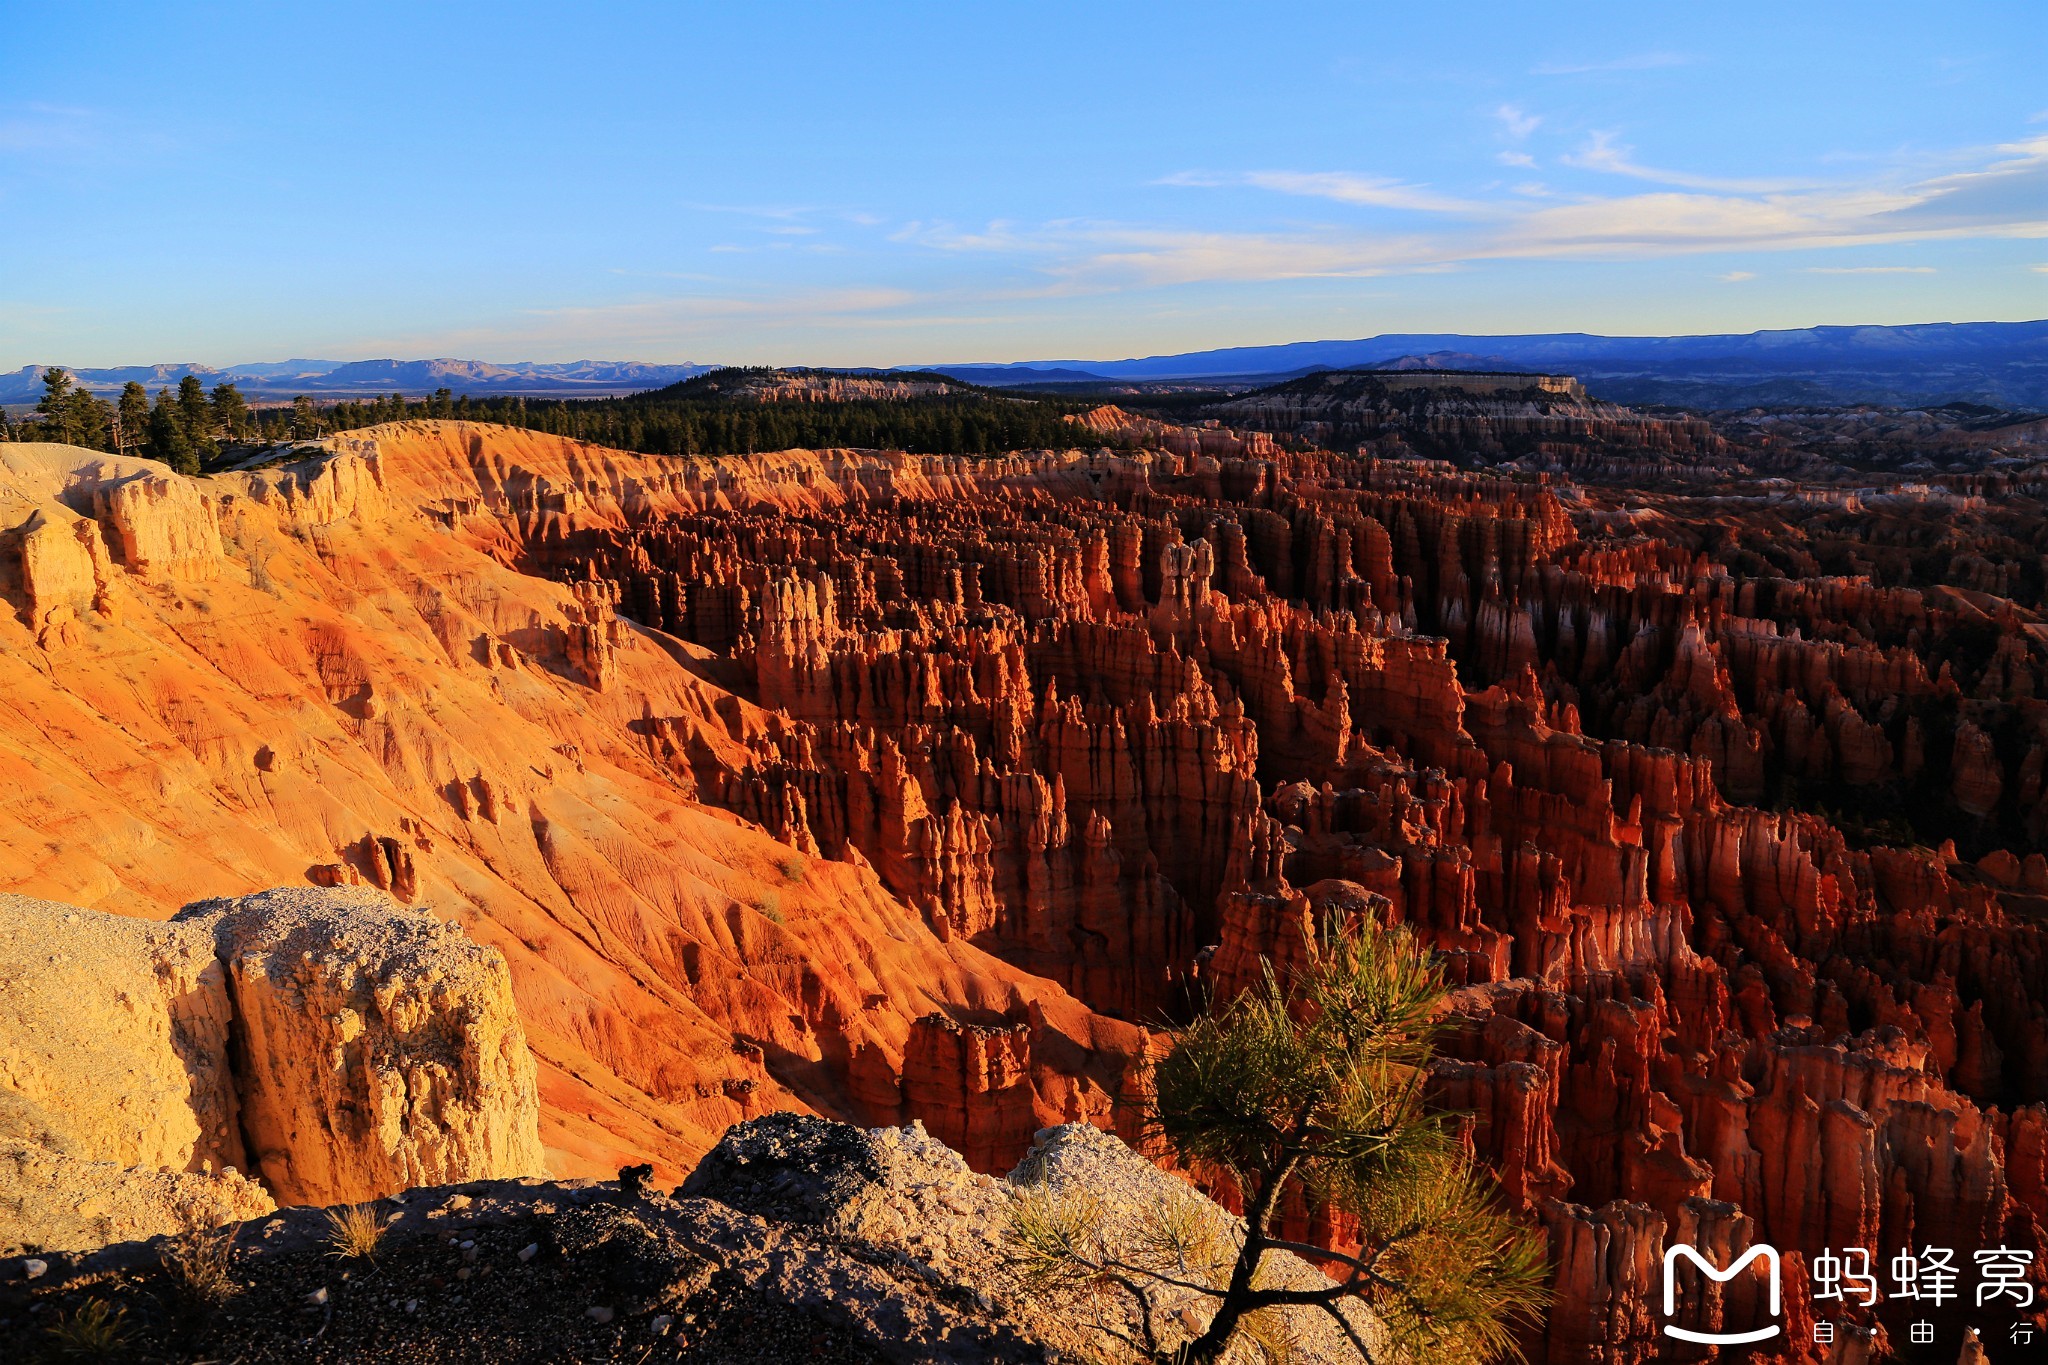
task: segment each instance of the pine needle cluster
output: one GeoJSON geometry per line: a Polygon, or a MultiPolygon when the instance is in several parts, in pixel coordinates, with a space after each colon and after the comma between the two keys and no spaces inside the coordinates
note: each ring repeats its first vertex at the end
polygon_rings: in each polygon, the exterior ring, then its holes
{"type": "Polygon", "coordinates": [[[1128,1340],[1141,1356],[1193,1365],[1244,1357],[1283,1360],[1288,1309],[1328,1313],[1366,1361],[1385,1365],[1341,1310],[1345,1301],[1364,1302],[1387,1332],[1379,1349],[1399,1359],[1486,1362],[1518,1357],[1516,1325],[1545,1302],[1545,1269],[1539,1237],[1502,1207],[1490,1180],[1472,1165],[1443,1116],[1426,1103],[1425,1084],[1445,988],[1440,972],[1407,932],[1366,922],[1328,930],[1311,941],[1305,965],[1284,979],[1268,962],[1256,985],[1180,1029],[1153,1070],[1152,1125],[1185,1166],[1207,1178],[1232,1185],[1244,1197],[1245,1220],[1227,1237],[1185,1210],[1156,1209],[1112,1251],[1100,1227],[1101,1211],[1081,1199],[1026,1195],[1011,1232],[1021,1268],[1042,1282],[1120,1290],[1134,1300],[1141,1329],[1128,1340]],[[1274,1214],[1288,1195],[1299,1194],[1355,1224],[1356,1250],[1343,1253],[1274,1235],[1274,1214]],[[1166,1345],[1151,1333],[1152,1302],[1162,1284],[1198,1294],[1215,1305],[1206,1328],[1191,1340],[1166,1345]],[[1290,1252],[1323,1266],[1333,1278],[1326,1288],[1284,1288],[1267,1281],[1265,1257],[1273,1251],[1290,1252]]]}

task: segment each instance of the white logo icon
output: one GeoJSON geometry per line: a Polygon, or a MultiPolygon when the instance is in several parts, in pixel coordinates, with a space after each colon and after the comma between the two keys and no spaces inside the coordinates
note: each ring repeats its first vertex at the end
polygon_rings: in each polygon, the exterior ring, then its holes
{"type": "MultiPolygon", "coordinates": [[[[1765,1244],[1754,1245],[1725,1270],[1715,1268],[1690,1245],[1674,1244],[1667,1249],[1664,1259],[1664,1315],[1670,1318],[1677,1310],[1676,1263],[1681,1255],[1690,1260],[1707,1279],[1722,1283],[1729,1281],[1758,1259],[1766,1260],[1769,1270],[1769,1313],[1776,1318],[1782,1310],[1780,1257],[1775,1248],[1765,1244]]],[[[1758,1342],[1778,1335],[1781,1329],[1776,1323],[1765,1327],[1740,1333],[1703,1333],[1668,1324],[1662,1329],[1667,1336],[1689,1342],[1720,1345],[1758,1342]]]]}

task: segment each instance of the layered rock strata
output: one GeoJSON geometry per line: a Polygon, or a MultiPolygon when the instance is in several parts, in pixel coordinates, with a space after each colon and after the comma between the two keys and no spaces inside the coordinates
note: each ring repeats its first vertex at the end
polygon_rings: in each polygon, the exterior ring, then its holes
{"type": "MultiPolygon", "coordinates": [[[[1830,689],[1825,661],[1889,659],[1873,677],[1909,677],[1933,630],[1886,656],[1778,626],[1822,619],[1814,590],[1750,582],[1663,545],[1613,542],[1544,485],[1311,453],[1251,459],[1074,457],[1098,491],[1078,500],[1058,481],[992,484],[980,497],[815,510],[687,512],[536,553],[537,568],[612,585],[622,610],[752,665],[755,697],[778,714],[738,770],[704,750],[666,747],[701,795],[758,821],[796,849],[869,866],[940,935],[967,938],[1124,1018],[1157,1019],[1197,988],[1230,993],[1268,959],[1298,956],[1303,929],[1359,913],[1416,925],[1465,989],[1438,1085],[1445,1102],[1473,1112],[1472,1139],[1528,1208],[1628,1206],[1679,1229],[1700,1199],[1730,1206],[1747,1236],[1791,1247],[1895,1244],[1907,1236],[2040,1248],[2044,1215],[2031,1145],[2043,1115],[2044,945],[2023,856],[1874,846],[1815,815],[1736,804],[1782,778],[1784,757],[1749,709],[1757,657],[1834,707],[1838,740],[1804,769],[1878,782],[1889,758],[1858,768],[1860,711],[1830,689]]],[[[1981,822],[2003,796],[1990,730],[1955,719],[1950,811],[1981,822]]],[[[1001,1029],[948,1039],[983,1116],[1002,1113],[1007,1045],[1001,1029]]],[[[1593,1347],[1583,1313],[1560,1313],[1544,1347],[1560,1360],[1593,1347]]]]}
{"type": "MultiPolygon", "coordinates": [[[[0,461],[0,685],[14,704],[0,730],[0,863],[13,890],[157,920],[191,900],[279,885],[370,886],[448,919],[505,957],[536,1064],[549,1167],[589,1173],[644,1159],[675,1177],[733,1121],[791,1105],[887,1123],[950,1105],[977,1162],[1007,1166],[1048,1122],[1112,1123],[1143,1031],[1094,1014],[1064,991],[908,914],[870,868],[797,850],[698,796],[687,752],[719,754],[733,773],[779,720],[734,691],[744,680],[711,652],[647,631],[599,583],[559,584],[530,570],[548,546],[665,511],[761,502],[801,509],[876,497],[952,497],[988,479],[1089,481],[1051,456],[989,462],[799,453],[734,462],[649,461],[518,433],[443,424],[338,440],[321,458],[177,485],[184,494],[118,499],[105,488],[175,478],[159,466],[51,447],[7,446],[0,461]],[[141,546],[198,544],[210,525],[221,551],[211,573],[160,573],[141,546]],[[969,1134],[967,1098],[1001,1091],[1003,1119],[969,1134]],[[990,1070],[954,1039],[997,1034],[1007,1069],[990,1070]]],[[[337,981],[311,993],[338,1002],[356,988],[337,981]]]]}
{"type": "MultiPolygon", "coordinates": [[[[212,579],[156,578],[85,494],[93,470],[23,480],[19,542],[89,519],[109,549],[102,575],[15,552],[3,679],[43,727],[1,753],[0,847],[59,851],[15,862],[18,888],[155,916],[196,895],[296,879],[371,882],[458,913],[472,935],[503,950],[540,1064],[544,1140],[565,1169],[645,1155],[675,1171],[732,1121],[796,1105],[873,1124],[924,1118],[982,1169],[1004,1169],[1053,1121],[1129,1127],[1128,1092],[1152,1022],[1298,951],[1305,925],[1366,914],[1415,925],[1461,989],[1436,1084],[1565,1265],[1542,1353],[1649,1360],[1653,1347],[1617,1327],[1638,1262],[1687,1225],[1807,1248],[1941,1236],[2043,1250],[2048,873],[2036,817],[2048,728],[2037,616],[2041,486],[2001,475],[2000,497],[1879,498],[1794,487],[1618,491],[1542,473],[1487,474],[1184,431],[1141,453],[1031,452],[981,461],[834,451],[686,461],[624,456],[530,433],[439,423],[380,429],[297,466],[212,481],[223,558],[212,579]],[[156,679],[146,705],[121,680],[156,679]]],[[[1629,434],[1583,447],[1626,474],[1629,434]]],[[[1726,460],[1673,431],[1670,459],[1726,460]]]]}

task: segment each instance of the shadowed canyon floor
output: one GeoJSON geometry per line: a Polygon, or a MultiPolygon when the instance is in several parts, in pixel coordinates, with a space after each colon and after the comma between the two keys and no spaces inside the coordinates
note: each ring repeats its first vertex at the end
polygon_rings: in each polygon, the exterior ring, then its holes
{"type": "MultiPolygon", "coordinates": [[[[1461,985],[1439,1087],[1514,1200],[1550,1230],[1560,1300],[1534,1353],[1552,1362],[1658,1360],[1654,1274],[1664,1246],[2008,1246],[2048,1253],[2048,872],[2040,810],[2048,743],[2040,475],[2014,469],[1923,485],[1766,484],[1705,424],[1604,416],[1546,462],[1589,480],[1282,449],[1264,435],[1146,425],[1147,455],[1038,452],[978,461],[829,451],[680,461],[624,454],[503,428],[416,422],[359,433],[299,462],[202,480],[61,446],[0,449],[0,889],[142,918],[275,885],[372,883],[502,951],[539,1073],[540,1131],[554,1175],[602,1175],[643,1158],[676,1179],[735,1121],[793,1106],[873,1125],[919,1120],[981,1171],[1007,1170],[1047,1124],[1083,1121],[1137,1135],[1124,1096],[1149,1023],[1298,950],[1305,923],[1368,914],[1415,924],[1461,985]],[[1671,480],[1617,487],[1618,441],[1671,480]]],[[[1861,1359],[1814,1353],[1802,1259],[1790,1255],[1788,1359],[1861,1359]]],[[[1699,1322],[1753,1317],[1755,1286],[1740,1281],[1698,1306],[1699,1322]]]]}

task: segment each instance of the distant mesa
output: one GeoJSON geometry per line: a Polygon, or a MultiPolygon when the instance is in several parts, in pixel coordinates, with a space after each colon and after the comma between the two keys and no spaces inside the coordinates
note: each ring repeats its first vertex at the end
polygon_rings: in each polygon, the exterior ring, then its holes
{"type": "MultiPolygon", "coordinates": [[[[1578,333],[1513,335],[1403,334],[1209,350],[1117,360],[1041,359],[1005,367],[1013,373],[1083,372],[1119,382],[1205,381],[1249,387],[1327,369],[1481,369],[1571,372],[1602,397],[1619,402],[1714,408],[1810,403],[1917,405],[1962,399],[2008,407],[2048,408],[2048,320],[2011,323],[1937,323],[1896,326],[1828,326],[1724,335],[1615,337],[1578,333]]],[[[1012,380],[976,367],[973,382],[989,385],[1042,380],[1012,380]]]]}
{"type": "Polygon", "coordinates": [[[217,368],[188,362],[104,368],[73,368],[57,362],[31,364],[0,376],[0,404],[33,403],[43,394],[43,374],[53,363],[68,370],[82,387],[101,393],[117,392],[125,383],[138,382],[151,389],[175,385],[189,373],[208,386],[231,381],[251,399],[287,399],[304,393],[324,399],[384,395],[396,390],[416,397],[446,386],[459,394],[602,397],[659,388],[717,368],[695,363],[664,364],[588,360],[547,364],[528,362],[501,364],[472,360],[440,358],[427,360],[372,359],[359,361],[301,360],[253,363],[217,368]]]}
{"type": "Polygon", "coordinates": [[[1110,381],[1110,377],[1090,370],[1071,367],[1040,367],[985,364],[936,367],[935,371],[973,384],[991,387],[1003,387],[1019,385],[1098,384],[1110,381]]]}
{"type": "MultiPolygon", "coordinates": [[[[1868,404],[1917,407],[1965,400],[2010,409],[2048,409],[2048,320],[2011,323],[1937,323],[1896,326],[1829,326],[1723,335],[1613,337],[1579,333],[1511,335],[1403,334],[1219,349],[1116,360],[1042,360],[839,371],[874,376],[919,372],[993,388],[1097,389],[1132,384],[1247,389],[1330,370],[1429,370],[1568,373],[1611,402],[1726,410],[1765,406],[1868,404]]],[[[662,388],[721,368],[714,364],[595,361],[502,363],[440,358],[343,361],[302,359],[211,367],[187,362],[71,370],[84,387],[106,394],[131,381],[155,389],[194,373],[207,385],[234,381],[249,398],[278,400],[304,393],[319,398],[428,393],[440,387],[475,396],[602,397],[662,388]]],[[[0,375],[0,404],[29,404],[41,396],[45,362],[0,375]]]]}

